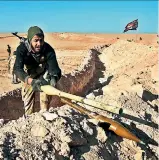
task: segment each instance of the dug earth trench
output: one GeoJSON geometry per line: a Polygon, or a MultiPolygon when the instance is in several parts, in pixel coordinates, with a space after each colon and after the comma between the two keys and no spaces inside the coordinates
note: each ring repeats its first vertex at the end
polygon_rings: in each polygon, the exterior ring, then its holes
{"type": "MultiPolygon", "coordinates": [[[[158,93],[157,95],[158,79],[156,78],[157,72],[157,49],[149,46],[120,40],[110,46],[106,45],[98,46],[86,52],[83,57],[82,63],[69,73],[64,74],[58,83],[57,88],[63,91],[92,99],[108,104],[120,107],[129,111],[121,116],[85,105],[82,106],[92,111],[115,120],[122,124],[144,142],[145,145],[120,137],[107,129],[103,123],[97,122],[71,108],[67,105],[62,104],[58,97],[53,96],[50,103],[50,112],[52,119],[48,121],[48,117],[37,112],[33,114],[25,119],[22,117],[23,113],[23,104],[21,100],[20,88],[1,95],[0,105],[1,103],[0,112],[1,123],[0,130],[0,159],[14,159],[18,160],[23,159],[40,159],[38,160],[49,159],[61,160],[68,159],[77,160],[81,159],[90,160],[112,160],[117,159],[121,160],[126,159],[133,160],[152,159],[157,160],[158,154],[158,141],[159,137],[158,130],[158,93]]],[[[38,110],[39,100],[37,94],[36,104],[38,110]]]]}

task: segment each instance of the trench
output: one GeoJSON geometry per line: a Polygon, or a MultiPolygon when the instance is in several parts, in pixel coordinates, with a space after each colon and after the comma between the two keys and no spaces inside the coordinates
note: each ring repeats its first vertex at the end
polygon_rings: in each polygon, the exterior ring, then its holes
{"type": "MultiPolygon", "coordinates": [[[[101,72],[105,70],[104,64],[100,61],[99,56],[100,52],[94,49],[90,49],[86,54],[87,54],[84,59],[84,60],[81,64],[77,70],[70,72],[72,73],[62,75],[62,76],[58,83],[57,84],[57,89],[59,89],[62,91],[73,94],[81,96],[85,96],[87,93],[96,88],[99,84],[98,79],[104,77],[103,72],[101,72]]],[[[17,89],[4,94],[0,95],[0,119],[13,120],[17,119],[22,116],[23,116],[24,112],[23,103],[21,95],[21,89],[19,88],[17,89]]],[[[63,105],[60,100],[57,96],[51,96],[51,101],[50,99],[49,107],[59,107],[63,105]]],[[[40,106],[39,99],[39,95],[37,94],[36,93],[35,104],[36,111],[39,111],[40,106]]]]}

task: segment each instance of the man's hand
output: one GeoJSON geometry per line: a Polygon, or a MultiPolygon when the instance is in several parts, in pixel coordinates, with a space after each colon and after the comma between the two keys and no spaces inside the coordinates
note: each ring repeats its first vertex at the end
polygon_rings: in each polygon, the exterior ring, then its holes
{"type": "Polygon", "coordinates": [[[56,84],[59,79],[57,75],[55,75],[48,73],[48,72],[47,70],[43,76],[43,80],[45,80],[48,84],[45,85],[50,85],[54,87],[55,87],[56,84]]]}
{"type": "Polygon", "coordinates": [[[41,86],[46,85],[48,85],[48,82],[46,81],[42,78],[43,79],[33,79],[31,83],[31,84],[33,91],[37,91],[41,92],[42,90],[41,91],[41,86]]]}
{"type": "Polygon", "coordinates": [[[33,91],[37,91],[41,92],[41,88],[42,84],[40,80],[38,79],[33,79],[31,83],[31,84],[33,91]]]}
{"type": "Polygon", "coordinates": [[[31,84],[33,80],[33,79],[29,77],[30,78],[27,78],[26,82],[27,84],[31,85],[31,84]]]}
{"type": "Polygon", "coordinates": [[[56,83],[57,83],[55,77],[52,77],[50,81],[50,85],[54,87],[55,87],[56,83]]]}

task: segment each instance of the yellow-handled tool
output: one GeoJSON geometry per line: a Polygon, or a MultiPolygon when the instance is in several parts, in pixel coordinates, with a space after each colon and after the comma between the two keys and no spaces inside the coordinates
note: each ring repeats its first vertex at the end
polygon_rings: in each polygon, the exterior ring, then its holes
{"type": "Polygon", "coordinates": [[[116,114],[121,114],[123,113],[123,109],[116,106],[113,106],[105,104],[101,102],[97,101],[82,97],[74,95],[64,92],[61,91],[49,85],[44,85],[46,86],[41,86],[41,90],[47,94],[48,95],[56,95],[60,97],[63,97],[69,99],[74,100],[81,103],[92,106],[96,108],[102,109],[116,114]]]}

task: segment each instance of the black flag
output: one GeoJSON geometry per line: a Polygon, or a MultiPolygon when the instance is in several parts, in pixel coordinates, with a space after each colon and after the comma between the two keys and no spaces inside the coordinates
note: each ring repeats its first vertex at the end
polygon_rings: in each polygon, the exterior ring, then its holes
{"type": "Polygon", "coordinates": [[[129,30],[137,30],[138,26],[138,19],[135,20],[127,24],[125,28],[124,33],[128,31],[129,30]]]}

